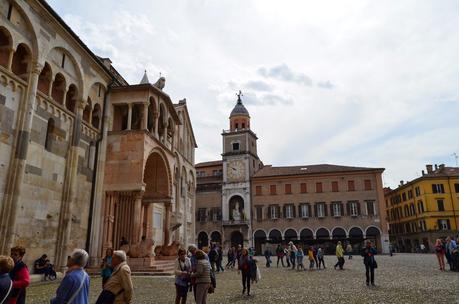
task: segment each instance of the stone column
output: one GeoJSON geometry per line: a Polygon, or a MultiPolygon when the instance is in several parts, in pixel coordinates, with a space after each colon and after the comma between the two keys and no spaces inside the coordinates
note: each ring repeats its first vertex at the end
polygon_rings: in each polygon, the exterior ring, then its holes
{"type": "Polygon", "coordinates": [[[131,239],[131,244],[136,244],[140,242],[141,238],[142,228],[143,225],[142,220],[143,222],[142,215],[142,201],[144,192],[139,191],[134,197],[134,202],[133,227],[131,239]]]}
{"type": "Polygon", "coordinates": [[[25,94],[21,97],[15,128],[16,131],[14,135],[15,141],[11,153],[10,165],[8,171],[4,194],[0,212],[0,254],[9,254],[9,249],[14,242],[17,210],[20,205],[19,201],[21,190],[22,181],[24,176],[30,136],[32,126],[34,110],[36,103],[36,95],[39,75],[42,69],[42,65],[38,64],[37,62],[33,62],[29,72],[28,85],[25,89],[25,94]]]}
{"type": "Polygon", "coordinates": [[[59,217],[59,223],[57,235],[56,251],[55,255],[56,259],[55,264],[59,270],[66,270],[67,255],[72,248],[68,248],[69,244],[72,221],[72,205],[76,204],[77,190],[78,158],[78,151],[81,134],[82,116],[84,102],[80,101],[77,105],[77,112],[74,119],[72,135],[70,139],[69,148],[67,155],[66,164],[63,187],[63,192],[59,217]]]}
{"type": "Polygon", "coordinates": [[[158,139],[159,139],[159,133],[158,129],[159,127],[159,123],[158,119],[159,117],[159,113],[158,111],[154,111],[153,115],[154,119],[155,128],[154,132],[154,136],[158,139]]]}
{"type": "Polygon", "coordinates": [[[164,245],[169,245],[170,233],[170,227],[171,209],[171,202],[166,202],[165,205],[166,211],[164,225],[164,245]]]}
{"type": "MultiPolygon", "coordinates": [[[[91,265],[96,265],[100,264],[98,257],[100,257],[102,251],[102,247],[104,246],[102,237],[103,233],[102,208],[104,201],[109,198],[105,194],[103,189],[104,181],[107,140],[107,133],[108,133],[111,115],[110,93],[107,93],[105,106],[102,130],[103,134],[98,135],[102,137],[102,141],[98,142],[99,146],[96,164],[97,168],[97,172],[94,182],[95,186],[94,200],[92,214],[92,232],[90,237],[89,254],[91,258],[91,265]]],[[[111,212],[113,212],[113,220],[111,223],[111,233],[113,233],[114,209],[114,201],[112,198],[111,207],[111,212]]],[[[89,118],[92,119],[92,113],[89,118]]],[[[112,244],[113,247],[118,244],[112,244]]]]}
{"type": "Polygon", "coordinates": [[[131,130],[132,118],[132,103],[129,103],[128,106],[128,117],[127,130],[131,130]]]}
{"type": "Polygon", "coordinates": [[[148,109],[149,103],[147,102],[142,105],[144,105],[143,110],[143,116],[142,125],[142,129],[147,130],[148,130],[148,109]]]}
{"type": "MultiPolygon", "coordinates": [[[[8,51],[9,56],[8,59],[7,68],[10,72],[12,69],[12,64],[14,52],[14,49],[12,48],[11,47],[8,51]]],[[[40,69],[40,71],[39,74],[41,71],[40,69]]]]}

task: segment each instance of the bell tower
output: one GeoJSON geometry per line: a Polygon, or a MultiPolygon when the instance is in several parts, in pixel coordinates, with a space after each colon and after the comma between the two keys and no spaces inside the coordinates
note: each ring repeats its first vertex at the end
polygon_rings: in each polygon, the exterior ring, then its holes
{"type": "Polygon", "coordinates": [[[223,151],[222,155],[223,163],[222,209],[223,231],[224,242],[226,246],[242,244],[245,246],[252,245],[251,212],[251,177],[262,165],[257,154],[257,136],[250,128],[250,116],[248,111],[242,103],[242,93],[239,91],[236,104],[231,113],[229,119],[229,130],[224,130],[222,134],[223,140],[223,151]]]}

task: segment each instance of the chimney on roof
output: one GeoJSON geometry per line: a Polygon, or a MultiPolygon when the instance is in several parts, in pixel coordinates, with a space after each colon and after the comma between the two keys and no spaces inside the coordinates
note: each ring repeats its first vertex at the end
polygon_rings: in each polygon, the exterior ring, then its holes
{"type": "Polygon", "coordinates": [[[403,186],[404,185],[404,181],[402,179],[400,182],[400,186],[403,186]]]}
{"type": "Polygon", "coordinates": [[[440,164],[439,166],[439,170],[442,171],[444,170],[445,166],[445,164],[440,164]]]}
{"type": "Polygon", "coordinates": [[[436,164],[434,165],[435,171],[438,170],[438,165],[436,164]]]}
{"type": "Polygon", "coordinates": [[[425,174],[425,171],[423,169],[422,171],[422,176],[426,175],[425,174]]]}
{"type": "Polygon", "coordinates": [[[432,172],[432,167],[434,167],[430,164],[427,164],[426,166],[427,174],[433,173],[432,172]]]}

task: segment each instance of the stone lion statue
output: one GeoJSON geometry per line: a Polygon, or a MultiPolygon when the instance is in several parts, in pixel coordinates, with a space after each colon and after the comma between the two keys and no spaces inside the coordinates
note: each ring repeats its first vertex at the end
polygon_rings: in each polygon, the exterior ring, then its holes
{"type": "Polygon", "coordinates": [[[174,241],[170,244],[172,245],[168,245],[156,246],[154,250],[155,256],[176,256],[180,247],[180,242],[176,241],[174,241]]]}
{"type": "Polygon", "coordinates": [[[154,241],[151,239],[147,239],[146,237],[142,237],[142,239],[138,244],[130,245],[132,246],[127,245],[123,245],[120,249],[125,251],[130,258],[139,258],[150,257],[152,253],[152,249],[154,245],[154,241]]]}

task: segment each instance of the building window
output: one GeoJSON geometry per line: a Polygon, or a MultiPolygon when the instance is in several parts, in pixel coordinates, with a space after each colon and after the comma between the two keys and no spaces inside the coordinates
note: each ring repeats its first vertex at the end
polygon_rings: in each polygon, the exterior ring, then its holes
{"type": "Polygon", "coordinates": [[[262,186],[256,186],[256,195],[262,195],[262,186]]]}
{"type": "Polygon", "coordinates": [[[416,187],[415,188],[415,193],[416,197],[420,196],[421,194],[420,188],[418,186],[416,187]]]}
{"type": "Polygon", "coordinates": [[[292,219],[294,216],[294,205],[288,204],[289,205],[285,205],[285,215],[284,213],[285,218],[290,219],[292,219]]]}
{"type": "Polygon", "coordinates": [[[408,193],[408,199],[412,199],[413,198],[413,194],[412,190],[409,190],[408,193]]]}
{"type": "Polygon", "coordinates": [[[333,181],[332,184],[332,192],[337,192],[339,191],[338,187],[338,183],[337,181],[333,181]]]}
{"type": "Polygon", "coordinates": [[[369,201],[371,200],[367,201],[366,200],[367,211],[367,215],[372,216],[376,215],[375,214],[375,206],[374,201],[369,201]]]}
{"type": "Polygon", "coordinates": [[[438,222],[438,229],[441,230],[449,230],[450,228],[450,226],[449,219],[439,219],[438,222]]]}
{"type": "Polygon", "coordinates": [[[308,218],[309,216],[309,208],[310,208],[309,204],[301,204],[300,207],[300,217],[303,218],[308,218]]]}
{"type": "Polygon", "coordinates": [[[216,222],[221,220],[221,208],[212,208],[210,211],[210,217],[213,222],[216,222]]]}
{"type": "Polygon", "coordinates": [[[322,193],[323,191],[322,187],[322,183],[321,182],[317,182],[316,185],[316,193],[322,193]]]}
{"type": "Polygon", "coordinates": [[[423,203],[424,202],[420,201],[418,203],[418,213],[422,213],[424,212],[424,208],[423,203]]]}
{"type": "Polygon", "coordinates": [[[349,180],[348,183],[348,191],[355,191],[355,184],[353,180],[349,180]]]}
{"type": "Polygon", "coordinates": [[[269,211],[270,219],[277,219],[279,215],[278,212],[278,206],[273,205],[269,207],[269,211]]]}
{"type": "Polygon", "coordinates": [[[276,185],[270,185],[270,194],[272,195],[276,195],[276,185]]]}
{"type": "Polygon", "coordinates": [[[318,203],[315,205],[316,211],[316,215],[318,218],[322,218],[326,216],[325,203],[318,203]]]}
{"type": "Polygon", "coordinates": [[[237,143],[232,143],[232,147],[233,151],[238,151],[240,149],[239,144],[240,143],[235,142],[237,143]]]}
{"type": "Polygon", "coordinates": [[[48,119],[48,123],[45,141],[45,148],[47,151],[51,151],[52,147],[53,138],[55,130],[55,123],[53,118],[48,119]]]}
{"type": "Polygon", "coordinates": [[[333,202],[330,206],[331,212],[331,216],[338,217],[342,216],[341,215],[341,202],[333,202]]]}
{"type": "Polygon", "coordinates": [[[206,220],[206,208],[199,208],[198,210],[198,214],[197,221],[201,222],[205,222],[206,220]]]}
{"type": "Polygon", "coordinates": [[[300,187],[301,189],[301,193],[307,193],[307,184],[305,183],[301,183],[300,187]]]}
{"type": "Polygon", "coordinates": [[[291,191],[291,184],[285,184],[285,194],[289,194],[293,193],[291,191]]]}
{"type": "Polygon", "coordinates": [[[437,199],[438,212],[439,211],[445,211],[444,202],[442,199],[437,199]]]}
{"type": "Polygon", "coordinates": [[[372,190],[371,180],[367,179],[364,182],[364,188],[367,192],[368,191],[372,190]]]}
{"type": "Polygon", "coordinates": [[[454,186],[456,194],[457,193],[459,193],[459,183],[455,183],[454,186]]]}
{"type": "Polygon", "coordinates": [[[348,212],[350,216],[354,216],[352,217],[358,216],[359,212],[358,211],[358,202],[354,201],[350,202],[348,202],[349,210],[349,212],[348,212]]]}
{"type": "Polygon", "coordinates": [[[444,190],[444,188],[443,184],[432,184],[432,192],[435,193],[445,193],[444,190]]]}
{"type": "Polygon", "coordinates": [[[260,206],[256,206],[256,217],[258,221],[262,221],[262,208],[264,207],[260,206]]]}
{"type": "Polygon", "coordinates": [[[406,194],[404,191],[402,194],[402,200],[405,201],[407,200],[406,194]]]}

